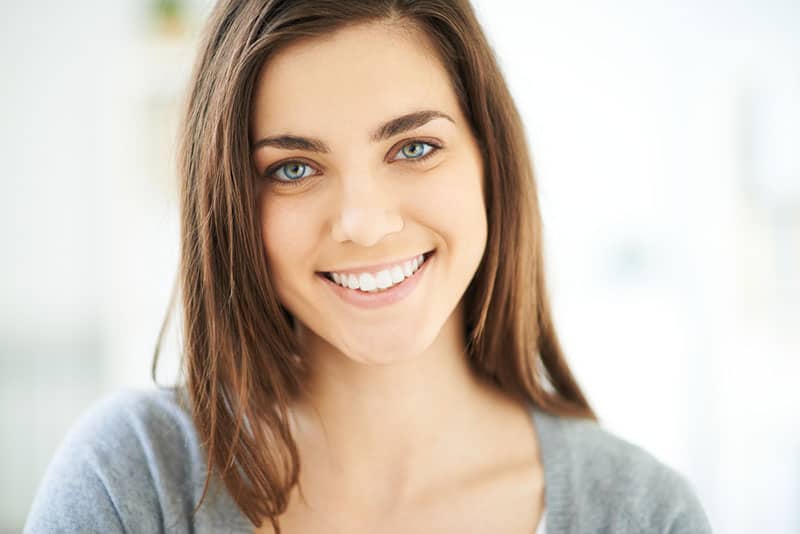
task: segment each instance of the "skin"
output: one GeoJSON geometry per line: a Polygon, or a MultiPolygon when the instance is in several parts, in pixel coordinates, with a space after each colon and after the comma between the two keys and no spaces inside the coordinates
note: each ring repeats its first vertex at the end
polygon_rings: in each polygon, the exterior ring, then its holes
{"type": "MultiPolygon", "coordinates": [[[[281,524],[285,532],[368,532],[451,531],[533,532],[543,506],[543,480],[535,430],[525,407],[474,376],[466,362],[462,297],[484,254],[487,235],[480,152],[445,71],[422,34],[386,23],[372,23],[348,27],[325,37],[302,41],[282,50],[263,67],[256,84],[250,128],[254,142],[283,134],[316,139],[327,145],[328,153],[261,145],[252,152],[261,179],[259,196],[262,237],[273,282],[281,302],[296,317],[303,358],[310,360],[313,371],[302,395],[292,406],[293,433],[300,451],[303,501],[295,490],[281,524]],[[409,257],[436,249],[415,291],[402,301],[381,309],[360,309],[340,299],[316,274],[321,271],[341,271],[409,257]],[[446,116],[378,141],[370,138],[379,126],[398,116],[430,109],[446,116]],[[442,147],[417,163],[407,156],[430,150],[414,141],[442,147]],[[277,180],[306,176],[292,185],[277,180]]],[[[272,532],[265,522],[260,532],[272,532]]]]}

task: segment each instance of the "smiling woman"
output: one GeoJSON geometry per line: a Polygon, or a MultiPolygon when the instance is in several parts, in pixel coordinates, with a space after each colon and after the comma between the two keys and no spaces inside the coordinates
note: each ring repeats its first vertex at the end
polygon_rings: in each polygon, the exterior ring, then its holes
{"type": "Polygon", "coordinates": [[[168,532],[545,532],[575,532],[708,531],[704,513],[684,479],[642,450],[602,430],[569,369],[555,333],[546,291],[538,200],[521,121],[469,2],[452,0],[298,1],[219,1],[212,14],[190,88],[180,153],[182,233],[181,288],[186,381],[164,391],[121,393],[99,404],[74,428],[54,460],[31,511],[27,531],[168,532]]]}
{"type": "MultiPolygon", "coordinates": [[[[263,241],[270,274],[279,300],[297,320],[294,330],[304,341],[304,359],[317,371],[339,360],[331,351],[359,363],[407,363],[408,358],[434,361],[454,357],[464,361],[463,314],[457,307],[484,254],[487,228],[482,188],[483,170],[480,148],[433,44],[406,23],[385,21],[354,25],[317,40],[304,40],[287,47],[263,66],[255,83],[250,128],[255,144],[254,161],[260,180],[257,191],[263,241]],[[428,253],[422,270],[392,287],[391,270],[409,259],[428,253]],[[321,282],[320,272],[335,272],[348,277],[347,288],[321,282]],[[301,178],[289,182],[278,172],[292,166],[301,178]],[[319,151],[285,146],[286,137],[319,151]]],[[[392,387],[400,384],[399,374],[392,387]]]]}

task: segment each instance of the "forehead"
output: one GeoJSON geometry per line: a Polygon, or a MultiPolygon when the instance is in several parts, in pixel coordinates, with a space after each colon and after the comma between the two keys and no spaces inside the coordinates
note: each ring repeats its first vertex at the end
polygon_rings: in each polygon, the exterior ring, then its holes
{"type": "Polygon", "coordinates": [[[255,87],[251,123],[255,137],[278,133],[318,134],[357,135],[362,137],[379,122],[403,113],[425,109],[436,109],[457,117],[458,103],[448,75],[425,36],[416,30],[403,29],[380,23],[370,23],[345,28],[328,35],[294,43],[271,58],[259,74],[255,87]]]}

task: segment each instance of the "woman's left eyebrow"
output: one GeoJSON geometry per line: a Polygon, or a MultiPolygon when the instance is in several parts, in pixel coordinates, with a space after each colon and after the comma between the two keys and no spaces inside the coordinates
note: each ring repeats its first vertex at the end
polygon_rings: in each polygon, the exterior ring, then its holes
{"type": "MultiPolygon", "coordinates": [[[[370,136],[371,142],[379,142],[400,134],[420,127],[437,118],[443,118],[455,124],[454,120],[447,114],[436,110],[424,110],[410,113],[391,119],[374,130],[370,136]]],[[[266,146],[270,146],[281,149],[290,150],[301,150],[328,154],[330,150],[324,142],[318,139],[285,134],[267,137],[255,142],[252,148],[253,151],[266,146]]]]}

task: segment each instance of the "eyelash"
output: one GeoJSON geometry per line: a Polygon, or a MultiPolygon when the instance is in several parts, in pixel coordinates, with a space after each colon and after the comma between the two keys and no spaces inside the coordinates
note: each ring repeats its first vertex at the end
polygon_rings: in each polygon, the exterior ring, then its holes
{"type": "MultiPolygon", "coordinates": [[[[293,187],[301,184],[314,175],[294,180],[281,180],[273,178],[273,175],[282,168],[294,164],[300,164],[308,167],[315,168],[302,160],[288,160],[274,165],[267,169],[263,175],[268,179],[270,179],[279,184],[293,187]]],[[[416,158],[400,158],[400,161],[409,162],[413,164],[421,162],[432,156],[440,150],[441,146],[434,142],[419,140],[412,140],[399,147],[395,154],[399,153],[407,146],[416,144],[427,145],[433,148],[426,154],[416,158]]]]}

